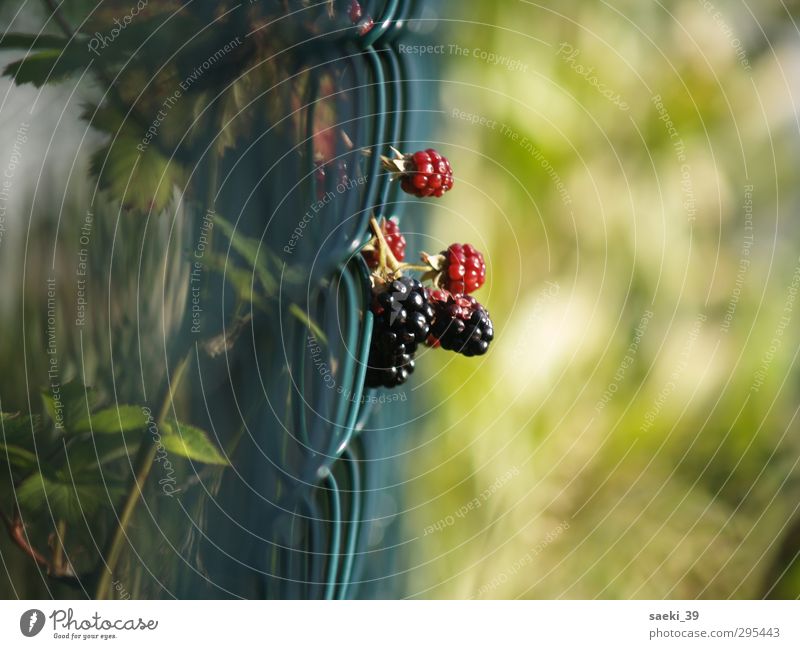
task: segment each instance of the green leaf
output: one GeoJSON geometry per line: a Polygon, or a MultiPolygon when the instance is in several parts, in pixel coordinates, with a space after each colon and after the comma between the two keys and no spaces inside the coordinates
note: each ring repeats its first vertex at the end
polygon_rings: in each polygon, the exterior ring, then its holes
{"type": "Polygon", "coordinates": [[[42,50],[10,64],[4,70],[3,75],[13,77],[17,84],[33,83],[37,88],[45,84],[59,81],[85,68],[91,63],[93,55],[88,49],[84,40],[78,41],[74,39],[65,48],[58,47],[42,50]]]}
{"type": "Polygon", "coordinates": [[[214,223],[222,232],[231,243],[231,246],[240,254],[253,266],[257,265],[258,253],[258,241],[241,233],[236,231],[233,225],[223,218],[218,215],[214,217],[214,223]]]}
{"type": "Polygon", "coordinates": [[[53,449],[53,442],[42,437],[41,417],[37,415],[31,416],[23,416],[18,413],[0,413],[0,471],[9,472],[3,466],[10,466],[12,470],[12,478],[16,481],[37,468],[37,452],[44,457],[49,457],[53,449]]]}
{"type": "Polygon", "coordinates": [[[30,416],[23,416],[19,413],[0,413],[0,442],[8,444],[16,445],[29,451],[33,452],[35,448],[34,441],[34,437],[41,433],[41,419],[38,415],[30,416]]]}
{"type": "Polygon", "coordinates": [[[289,312],[312,332],[316,338],[324,344],[327,345],[327,337],[320,327],[314,321],[300,306],[293,302],[289,307],[289,312]]]}
{"type": "Polygon", "coordinates": [[[207,464],[222,465],[226,466],[230,464],[210,439],[206,432],[193,426],[171,420],[162,424],[162,430],[161,443],[167,451],[186,458],[207,464]]]}
{"type": "Polygon", "coordinates": [[[134,432],[120,435],[110,435],[74,437],[68,441],[66,451],[65,466],[72,470],[73,474],[98,467],[126,457],[131,464],[138,452],[142,434],[134,432]]]}
{"type": "Polygon", "coordinates": [[[225,278],[233,287],[238,299],[246,304],[252,303],[255,306],[262,309],[266,309],[266,305],[263,299],[258,295],[253,292],[253,279],[252,272],[238,267],[229,261],[226,263],[225,257],[215,254],[213,255],[206,255],[206,262],[211,269],[223,274],[225,278]]]}
{"type": "Polygon", "coordinates": [[[112,135],[118,132],[125,121],[125,115],[113,104],[98,105],[91,103],[84,103],[80,117],[95,129],[112,135]]]}
{"type": "Polygon", "coordinates": [[[274,253],[270,253],[273,264],[281,278],[281,283],[285,286],[290,285],[299,286],[304,285],[307,281],[308,275],[307,270],[297,265],[291,265],[287,264],[276,255],[274,253]]]}
{"type": "Polygon", "coordinates": [[[8,65],[4,70],[3,75],[13,77],[17,84],[33,83],[37,87],[41,87],[45,82],[57,79],[52,74],[62,50],[58,49],[49,49],[29,56],[8,65]]]}
{"type": "Polygon", "coordinates": [[[45,409],[58,430],[62,432],[64,430],[71,431],[76,423],[86,418],[89,412],[94,409],[97,399],[95,391],[90,387],[85,386],[77,379],[61,385],[55,391],[52,387],[43,389],[41,392],[45,409]]]}
{"type": "Polygon", "coordinates": [[[11,466],[24,471],[30,471],[37,465],[36,456],[33,452],[15,445],[0,442],[0,465],[4,453],[7,463],[11,466]]]}
{"type": "Polygon", "coordinates": [[[35,513],[49,512],[56,519],[62,518],[70,522],[80,522],[83,515],[90,516],[101,506],[115,502],[123,491],[121,485],[114,483],[104,485],[98,472],[72,480],[66,472],[59,472],[50,477],[37,472],[25,479],[15,492],[21,511],[35,513]]]}
{"type": "Polygon", "coordinates": [[[122,405],[107,408],[94,413],[89,417],[85,417],[76,422],[68,432],[72,433],[91,432],[95,434],[116,434],[143,429],[147,424],[147,418],[140,407],[131,405],[122,405]]]}
{"type": "Polygon", "coordinates": [[[277,291],[277,282],[266,266],[268,258],[265,250],[260,244],[259,240],[236,231],[228,221],[217,215],[214,220],[215,224],[229,240],[234,250],[241,255],[256,273],[266,294],[272,297],[277,291]]]}
{"type": "Polygon", "coordinates": [[[185,183],[185,172],[179,163],[164,156],[152,142],[146,146],[144,142],[130,133],[121,134],[114,140],[93,154],[91,160],[91,171],[99,180],[100,186],[110,194],[114,200],[121,201],[124,206],[142,212],[152,211],[159,212],[166,206],[172,197],[174,187],[182,187],[185,183]]]}
{"type": "Polygon", "coordinates": [[[61,50],[67,45],[68,41],[64,37],[45,34],[6,33],[0,40],[0,49],[7,49],[33,50],[40,49],[56,49],[61,50]]]}

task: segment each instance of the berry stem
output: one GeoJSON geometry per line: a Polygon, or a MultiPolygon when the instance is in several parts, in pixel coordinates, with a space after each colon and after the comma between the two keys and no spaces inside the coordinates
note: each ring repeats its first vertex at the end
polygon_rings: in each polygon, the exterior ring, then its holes
{"type": "Polygon", "coordinates": [[[423,252],[421,255],[421,260],[425,265],[424,269],[428,271],[432,270],[437,271],[442,271],[445,265],[446,261],[442,254],[433,255],[423,252]]]}
{"type": "Polygon", "coordinates": [[[400,174],[405,173],[406,169],[405,159],[401,158],[392,158],[382,155],[380,156],[383,169],[388,172],[394,174],[400,174]]]}
{"type": "Polygon", "coordinates": [[[377,242],[380,256],[380,268],[384,268],[388,267],[391,271],[396,272],[400,271],[403,265],[398,262],[391,250],[386,241],[381,226],[373,215],[370,219],[370,227],[377,242]]]}
{"type": "MultiPolygon", "coordinates": [[[[406,158],[403,153],[398,150],[394,147],[390,146],[390,150],[395,157],[391,157],[381,154],[379,156],[383,169],[392,174],[402,174],[407,171],[406,164],[406,158]]],[[[373,155],[372,149],[366,148],[362,148],[361,153],[366,156],[369,157],[373,155]]]]}

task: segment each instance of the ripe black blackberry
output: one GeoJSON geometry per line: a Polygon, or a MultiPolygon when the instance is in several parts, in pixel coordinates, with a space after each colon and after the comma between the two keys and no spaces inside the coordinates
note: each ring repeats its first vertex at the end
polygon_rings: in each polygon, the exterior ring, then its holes
{"type": "Polygon", "coordinates": [[[476,356],[485,354],[493,338],[493,324],[488,312],[472,295],[452,294],[444,290],[428,291],[428,299],[435,313],[430,328],[431,344],[440,346],[444,349],[458,352],[466,356],[476,356]]]}
{"type": "Polygon", "coordinates": [[[419,344],[425,341],[429,335],[433,311],[424,288],[418,280],[408,277],[402,277],[387,284],[376,297],[372,307],[374,321],[366,379],[366,387],[395,387],[405,382],[414,369],[414,356],[419,344]]]}

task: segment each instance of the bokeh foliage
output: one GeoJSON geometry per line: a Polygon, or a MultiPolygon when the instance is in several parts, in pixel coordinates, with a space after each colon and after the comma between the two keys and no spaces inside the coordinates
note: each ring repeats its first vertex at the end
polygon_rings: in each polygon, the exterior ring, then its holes
{"type": "Polygon", "coordinates": [[[454,359],[433,371],[432,415],[420,420],[420,433],[407,465],[412,496],[406,533],[415,539],[409,593],[437,597],[683,597],[796,597],[800,595],[799,526],[797,315],[790,291],[797,266],[798,142],[797,89],[786,64],[798,56],[797,3],[717,3],[712,12],[701,1],[630,2],[468,3],[448,7],[449,29],[441,34],[448,70],[441,87],[442,145],[456,161],[457,190],[433,220],[437,242],[451,241],[453,232],[487,250],[490,280],[478,296],[491,307],[499,337],[483,363],[454,359]],[[752,201],[752,247],[745,254],[747,202],[752,201]],[[658,95],[678,134],[671,136],[653,97],[658,95]],[[776,335],[781,341],[763,376],[759,372],[776,335]],[[493,64],[482,52],[508,57],[509,65],[493,64]],[[485,119],[476,124],[453,109],[485,119]],[[626,101],[627,111],[601,93],[626,101]],[[452,56],[450,43],[468,52],[452,56]],[[780,327],[788,304],[790,324],[780,327]]]}

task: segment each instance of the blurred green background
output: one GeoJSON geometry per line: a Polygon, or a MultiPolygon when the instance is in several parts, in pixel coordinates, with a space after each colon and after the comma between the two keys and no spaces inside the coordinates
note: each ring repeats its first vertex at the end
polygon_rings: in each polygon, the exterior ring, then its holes
{"type": "Polygon", "coordinates": [[[409,595],[427,597],[528,598],[660,598],[797,597],[800,593],[800,495],[797,350],[798,194],[798,3],[648,2],[446,2],[446,28],[438,35],[447,69],[441,85],[441,146],[455,162],[458,189],[430,209],[434,237],[426,246],[469,240],[487,253],[490,280],[476,296],[489,306],[499,335],[488,355],[481,360],[454,358],[420,362],[429,369],[430,412],[419,420],[420,433],[406,463],[410,492],[405,528],[412,543],[409,595]]]}

